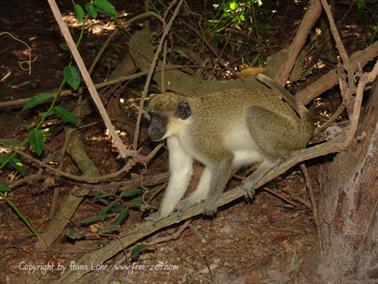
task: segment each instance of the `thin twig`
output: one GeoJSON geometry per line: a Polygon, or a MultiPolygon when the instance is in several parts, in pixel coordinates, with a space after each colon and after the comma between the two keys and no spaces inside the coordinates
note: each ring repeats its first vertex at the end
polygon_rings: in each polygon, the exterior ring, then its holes
{"type": "Polygon", "coordinates": [[[266,187],[263,187],[262,190],[267,192],[275,196],[292,205],[296,206],[298,205],[284,196],[266,187]]]}
{"type": "MultiPolygon", "coordinates": [[[[346,101],[351,100],[352,95],[354,92],[354,88],[355,88],[353,79],[354,73],[354,68],[351,62],[344,45],[342,42],[340,35],[338,31],[331,11],[328,3],[327,0],[321,0],[322,5],[327,17],[332,35],[334,39],[341,58],[343,62],[344,67],[347,71],[348,79],[348,83],[349,87],[347,88],[346,89],[346,93],[342,96],[344,97],[346,101]]],[[[348,105],[345,106],[348,107],[348,105]]]]}
{"type": "MultiPolygon", "coordinates": [[[[150,72],[148,71],[142,71],[140,72],[126,76],[122,76],[112,80],[105,81],[100,83],[96,83],[95,86],[98,90],[99,89],[112,85],[124,82],[125,81],[133,80],[146,75],[150,72]]],[[[14,107],[18,106],[19,107],[24,105],[31,98],[26,98],[28,99],[21,99],[2,102],[0,102],[0,108],[14,107]]],[[[76,95],[72,90],[63,90],[60,95],[60,97],[62,97],[76,95]]],[[[166,66],[166,70],[170,70],[179,69],[183,67],[184,66],[178,65],[171,65],[167,67],[166,66]]],[[[161,71],[161,67],[157,67],[155,71],[161,71]]],[[[52,93],[56,92],[56,90],[51,90],[52,93]]]]}
{"type": "MultiPolygon", "coordinates": [[[[89,73],[91,74],[105,50],[108,46],[111,41],[115,36],[118,32],[118,29],[115,29],[109,36],[97,54],[91,65],[89,69],[89,73]]],[[[136,16],[130,19],[125,23],[121,27],[125,28],[129,26],[134,22],[148,17],[153,16],[159,20],[163,23],[163,26],[165,24],[164,20],[158,15],[153,12],[149,11],[142,14],[136,16]]]]}
{"type": "Polygon", "coordinates": [[[324,251],[323,237],[322,237],[319,220],[318,215],[317,205],[315,199],[312,186],[311,184],[311,180],[308,174],[308,172],[305,163],[300,163],[300,167],[304,176],[306,185],[308,191],[309,197],[311,204],[313,217],[318,237],[319,246],[320,250],[320,255],[323,255],[324,251]]]}
{"type": "Polygon", "coordinates": [[[184,231],[187,227],[188,228],[192,220],[190,219],[180,226],[180,227],[177,231],[170,235],[154,239],[152,241],[144,243],[147,245],[151,245],[149,246],[155,245],[160,243],[165,242],[172,240],[178,239],[184,231]]]}
{"type": "MultiPolygon", "coordinates": [[[[105,175],[96,177],[86,176],[88,175],[79,176],[68,173],[61,170],[53,167],[47,164],[16,148],[12,148],[12,150],[21,156],[42,168],[44,168],[50,171],[55,175],[64,177],[78,182],[95,183],[99,183],[99,182],[115,178],[125,172],[128,172],[137,161],[131,160],[122,167],[122,168],[115,172],[105,175]]],[[[144,157],[145,156],[139,156],[142,162],[147,164],[158,152],[164,145],[164,143],[160,143],[150,152],[148,156],[144,157]]]]}
{"type": "Polygon", "coordinates": [[[176,8],[169,22],[165,28],[160,40],[159,45],[156,51],[150,67],[150,68],[146,81],[140,102],[137,119],[134,136],[133,145],[133,150],[137,149],[138,142],[142,115],[145,98],[153,75],[154,71],[156,65],[166,37],[172,25],[174,20],[178,14],[178,13],[183,2],[183,0],[180,0],[176,7],[176,8]]]}
{"type": "Polygon", "coordinates": [[[329,7],[327,0],[320,0],[329,22],[330,29],[341,57],[345,66],[349,66],[349,57],[345,48],[342,42],[342,41],[335,24],[332,13],[329,7]]]}
{"type": "Polygon", "coordinates": [[[76,181],[80,182],[93,183],[98,183],[105,180],[112,179],[120,175],[125,172],[128,172],[135,163],[135,161],[134,160],[130,160],[119,170],[110,174],[105,175],[97,177],[85,176],[87,175],[80,176],[74,175],[55,168],[41,161],[22,151],[15,148],[12,148],[12,150],[21,156],[35,164],[50,171],[55,174],[55,175],[60,176],[76,181]]]}
{"type": "Polygon", "coordinates": [[[288,196],[289,194],[289,197],[295,201],[299,202],[300,203],[306,207],[306,208],[310,209],[312,208],[310,203],[305,200],[299,196],[294,194],[289,190],[287,189],[283,189],[283,192],[287,194],[288,196]]]}
{"type": "Polygon", "coordinates": [[[353,112],[350,124],[350,128],[349,133],[343,145],[344,147],[348,147],[351,144],[357,129],[360,116],[362,100],[365,87],[366,84],[372,82],[377,78],[378,74],[378,60],[377,60],[372,71],[368,73],[363,73],[360,78],[360,80],[357,87],[355,101],[354,100],[353,112]]]}
{"type": "Polygon", "coordinates": [[[90,74],[91,74],[96,66],[102,55],[112,40],[117,34],[118,33],[118,29],[115,29],[108,37],[105,42],[102,46],[101,48],[94,59],[88,71],[89,73],[90,74]]]}
{"type": "Polygon", "coordinates": [[[314,130],[314,135],[313,137],[317,136],[320,133],[325,130],[341,115],[345,108],[345,105],[341,103],[333,115],[324,123],[314,130]]]}
{"type": "MultiPolygon", "coordinates": [[[[31,59],[32,54],[32,50],[30,46],[24,41],[19,39],[10,33],[8,32],[0,32],[0,36],[4,35],[8,35],[9,36],[13,39],[21,43],[27,47],[28,51],[28,60],[26,61],[19,61],[18,63],[21,70],[28,71],[29,75],[31,75],[32,70],[31,65],[32,61],[36,61],[31,59]],[[22,64],[27,63],[27,68],[24,68],[22,64]]],[[[3,77],[2,81],[4,79],[3,77]]]]}

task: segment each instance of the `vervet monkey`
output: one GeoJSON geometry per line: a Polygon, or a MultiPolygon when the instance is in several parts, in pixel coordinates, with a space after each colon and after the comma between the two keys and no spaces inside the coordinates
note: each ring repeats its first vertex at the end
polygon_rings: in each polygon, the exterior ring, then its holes
{"type": "MultiPolygon", "coordinates": [[[[169,160],[170,178],[158,214],[151,219],[158,219],[168,216],[174,209],[183,210],[203,200],[203,214],[212,215],[217,212],[217,202],[234,170],[247,165],[256,164],[257,168],[252,174],[242,182],[241,187],[245,190],[248,197],[253,197],[255,188],[255,182],[269,171],[293,150],[305,148],[312,134],[312,123],[299,117],[297,113],[298,109],[294,99],[288,91],[281,95],[294,105],[287,104],[278,96],[273,94],[274,90],[262,88],[262,90],[244,89],[232,89],[194,97],[188,97],[169,92],[156,95],[151,98],[147,108],[150,118],[149,135],[153,141],[159,141],[166,138],[169,152],[169,160]],[[193,159],[201,162],[205,167],[196,190],[187,197],[182,200],[192,175],[193,159]]],[[[268,79],[265,83],[275,88],[268,79]]]]}

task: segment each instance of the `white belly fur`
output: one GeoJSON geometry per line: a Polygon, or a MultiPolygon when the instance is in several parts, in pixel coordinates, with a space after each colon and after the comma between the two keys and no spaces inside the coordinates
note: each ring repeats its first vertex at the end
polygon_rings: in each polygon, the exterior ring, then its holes
{"type": "Polygon", "coordinates": [[[230,127],[225,136],[225,142],[227,147],[232,151],[234,156],[233,163],[234,167],[239,167],[252,164],[261,161],[262,159],[261,155],[257,151],[257,146],[251,136],[247,127],[240,127],[240,123],[238,127],[230,127]]]}

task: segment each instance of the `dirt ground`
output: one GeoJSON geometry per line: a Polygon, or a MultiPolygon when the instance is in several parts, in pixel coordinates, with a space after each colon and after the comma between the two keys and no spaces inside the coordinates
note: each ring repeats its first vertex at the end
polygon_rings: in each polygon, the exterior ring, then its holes
{"type": "MultiPolygon", "coordinates": [[[[298,168],[294,168],[284,176],[275,180],[259,191],[251,202],[239,200],[221,209],[214,219],[195,218],[179,237],[172,238],[180,226],[175,226],[157,233],[145,241],[152,242],[167,236],[167,241],[155,245],[132,263],[126,251],[119,254],[101,267],[97,267],[79,283],[310,283],[310,276],[314,269],[312,256],[319,254],[318,240],[311,210],[302,203],[309,203],[305,182],[298,168]]],[[[18,62],[28,59],[25,46],[6,35],[0,36],[0,79],[9,73],[8,77],[0,82],[0,102],[28,98],[38,93],[57,88],[62,77],[62,71],[69,59],[66,52],[59,46],[63,41],[46,1],[0,1],[0,16],[1,32],[8,32],[28,43],[32,49],[32,71],[30,75],[19,67],[18,62]]],[[[63,270],[75,269],[75,262],[84,254],[102,246],[106,237],[102,236],[92,239],[73,242],[62,236],[52,246],[45,250],[35,249],[36,239],[4,200],[0,200],[0,283],[48,283],[59,278],[63,270]]],[[[27,217],[40,232],[48,225],[53,192],[42,184],[33,183],[16,188],[7,195],[27,217]]],[[[109,140],[103,132],[103,127],[99,127],[83,133],[86,148],[91,158],[103,174],[115,171],[119,166],[109,140]]],[[[301,18],[303,7],[288,0],[289,6],[278,11],[278,16],[272,21],[274,42],[266,49],[268,53],[289,42],[301,18]]],[[[24,138],[27,127],[37,119],[38,111],[22,112],[17,108],[4,111],[0,108],[0,138],[24,138]]],[[[344,42],[350,53],[367,46],[369,39],[369,24],[368,20],[357,22],[352,12],[341,25],[344,42]]],[[[86,34],[81,50],[85,61],[89,64],[110,33],[106,32],[99,35],[86,34]]],[[[118,53],[108,57],[96,71],[94,78],[99,80],[106,77],[121,58],[124,47],[120,46],[118,53]]],[[[91,199],[86,199],[70,222],[74,225],[102,208],[91,199]]],[[[55,152],[63,146],[64,136],[61,127],[57,134],[47,140],[45,152],[55,152]]],[[[153,172],[164,172],[167,168],[167,155],[162,153],[151,166],[153,172]]],[[[144,12],[142,5],[136,0],[116,8],[132,11],[136,14],[144,12]]],[[[143,216],[139,211],[131,211],[130,216],[123,226],[130,227],[142,221],[143,216]]],[[[0,174],[0,183],[21,178],[15,171],[5,169],[0,174]]],[[[62,181],[60,185],[61,201],[72,187],[72,183],[62,181]]],[[[320,195],[316,185],[316,163],[310,169],[316,196],[320,195]]],[[[65,156],[63,163],[66,168],[75,168],[71,159],[65,156]]],[[[26,174],[36,173],[37,167],[27,164],[26,174]]],[[[63,11],[71,9],[71,3],[64,3],[63,11]]],[[[101,121],[94,114],[91,119],[101,121]]],[[[232,180],[230,184],[236,185],[238,181],[232,180]]],[[[336,13],[342,15],[345,11],[340,10],[336,13]]],[[[159,204],[159,197],[153,202],[159,204]]]]}

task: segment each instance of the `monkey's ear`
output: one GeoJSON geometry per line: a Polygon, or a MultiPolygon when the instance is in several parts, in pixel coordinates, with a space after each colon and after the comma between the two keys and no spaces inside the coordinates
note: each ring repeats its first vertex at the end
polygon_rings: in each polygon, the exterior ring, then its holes
{"type": "Polygon", "coordinates": [[[183,120],[184,120],[190,117],[192,113],[189,103],[185,101],[183,101],[179,103],[176,111],[176,116],[183,120]]]}

